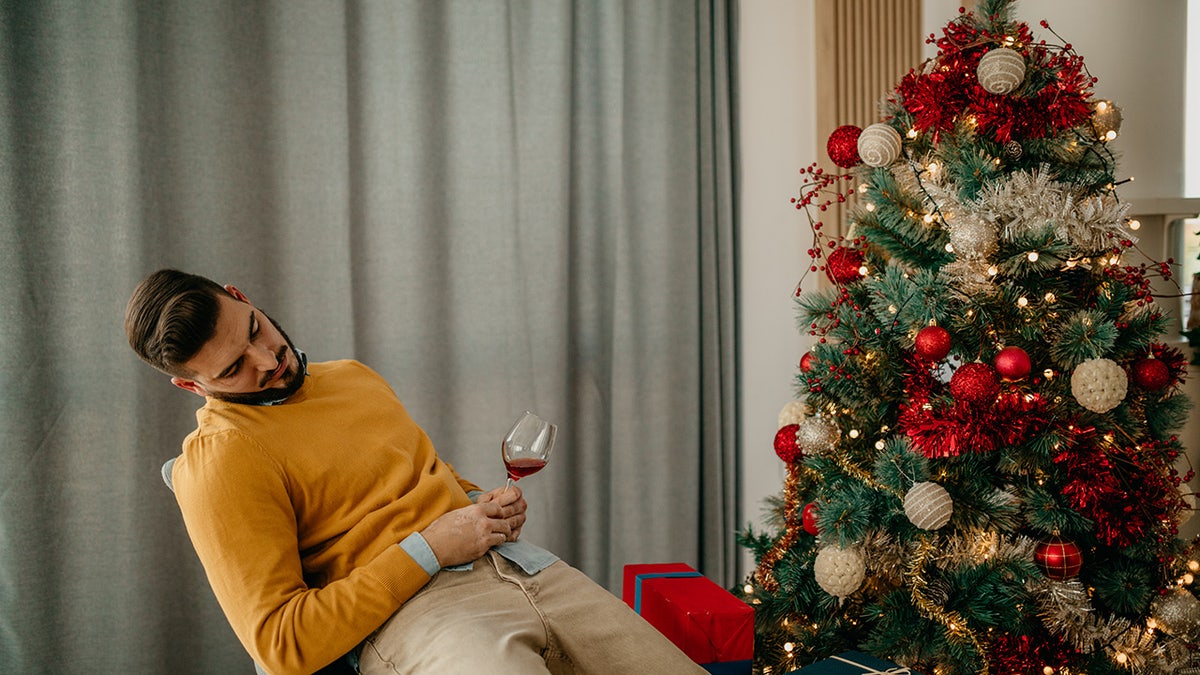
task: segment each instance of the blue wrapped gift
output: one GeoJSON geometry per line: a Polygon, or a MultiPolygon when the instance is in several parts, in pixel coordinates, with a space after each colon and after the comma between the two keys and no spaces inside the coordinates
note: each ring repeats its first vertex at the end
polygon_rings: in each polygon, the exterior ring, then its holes
{"type": "Polygon", "coordinates": [[[796,671],[792,671],[792,675],[920,675],[917,671],[856,651],[849,651],[809,665],[796,671]]]}

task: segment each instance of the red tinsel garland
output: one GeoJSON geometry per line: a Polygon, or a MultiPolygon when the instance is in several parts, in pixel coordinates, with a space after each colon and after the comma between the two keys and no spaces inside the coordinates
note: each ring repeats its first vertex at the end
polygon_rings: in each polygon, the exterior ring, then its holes
{"type": "Polygon", "coordinates": [[[993,673],[1042,673],[1044,668],[1049,666],[1056,672],[1065,666],[1069,665],[1079,656],[1079,652],[1057,637],[1046,632],[1039,632],[1033,635],[1022,635],[1000,634],[993,642],[987,656],[993,673]]]}
{"type": "Polygon", "coordinates": [[[1170,442],[1146,441],[1131,447],[1100,443],[1087,432],[1079,432],[1074,442],[1053,459],[1063,469],[1066,479],[1061,491],[1070,506],[1094,522],[1096,539],[1105,544],[1125,548],[1148,536],[1157,524],[1173,520],[1183,505],[1178,489],[1179,479],[1170,469],[1170,464],[1177,452],[1170,442]]]}
{"type": "Polygon", "coordinates": [[[951,404],[934,400],[934,391],[938,386],[925,365],[910,363],[906,387],[907,402],[900,408],[899,427],[912,441],[915,449],[928,458],[955,457],[965,452],[988,453],[1002,447],[1021,443],[1045,427],[1044,402],[1037,394],[1026,395],[1014,388],[1002,392],[990,408],[959,402],[951,404]]]}
{"type": "Polygon", "coordinates": [[[1037,139],[1081,125],[1089,120],[1092,112],[1089,101],[1091,79],[1083,72],[1083,58],[1067,51],[1052,53],[1047,47],[1031,45],[1032,35],[1028,26],[1021,22],[1015,36],[993,36],[965,23],[951,23],[937,42],[939,53],[926,72],[910,71],[897,86],[895,100],[912,116],[914,128],[920,132],[931,132],[936,143],[941,132],[952,130],[961,116],[970,115],[977,132],[1000,144],[1013,140],[1037,139]],[[1027,45],[1027,84],[1018,95],[988,93],[977,81],[976,70],[983,55],[1001,41],[1010,44],[1027,45]]]}

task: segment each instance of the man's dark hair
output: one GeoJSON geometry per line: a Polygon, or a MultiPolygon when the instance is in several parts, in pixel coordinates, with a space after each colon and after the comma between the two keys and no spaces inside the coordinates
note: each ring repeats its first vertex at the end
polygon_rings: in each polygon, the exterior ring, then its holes
{"type": "Polygon", "coordinates": [[[219,295],[230,295],[223,287],[208,278],[171,269],[163,269],[150,275],[135,288],[125,311],[125,329],[130,345],[140,358],[159,370],[174,376],[189,377],[193,375],[182,365],[194,357],[214,334],[219,312],[219,295]]]}

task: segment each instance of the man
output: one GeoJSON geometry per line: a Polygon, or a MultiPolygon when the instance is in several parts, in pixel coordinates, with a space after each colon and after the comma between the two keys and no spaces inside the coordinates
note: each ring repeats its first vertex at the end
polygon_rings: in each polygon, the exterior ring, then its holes
{"type": "Polygon", "coordinates": [[[187,530],[223,611],[254,661],[272,673],[312,673],[348,653],[358,657],[362,673],[686,673],[703,671],[619,600],[546,551],[519,540],[527,506],[518,487],[482,492],[441,459],[381,376],[353,360],[310,364],[281,328],[236,288],[171,269],[149,275],[134,291],[124,317],[130,344],[140,357],[170,377],[173,385],[207,399],[172,471],[172,481],[187,530]]]}

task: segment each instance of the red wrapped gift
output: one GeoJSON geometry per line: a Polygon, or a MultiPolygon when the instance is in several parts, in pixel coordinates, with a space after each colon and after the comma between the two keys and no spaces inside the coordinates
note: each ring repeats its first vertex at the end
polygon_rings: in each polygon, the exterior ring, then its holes
{"type": "Polygon", "coordinates": [[[624,569],[623,600],[667,637],[697,663],[705,666],[712,672],[741,672],[741,665],[748,674],[753,656],[754,634],[754,612],[752,608],[683,562],[656,564],[626,565],[624,569]],[[733,668],[713,669],[710,665],[724,664],[733,668]]]}

